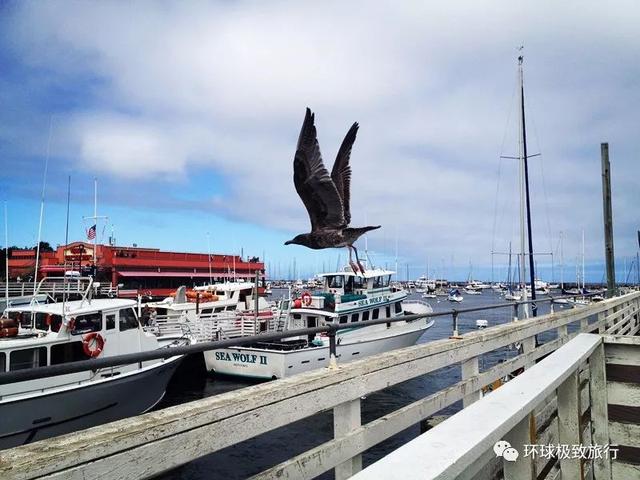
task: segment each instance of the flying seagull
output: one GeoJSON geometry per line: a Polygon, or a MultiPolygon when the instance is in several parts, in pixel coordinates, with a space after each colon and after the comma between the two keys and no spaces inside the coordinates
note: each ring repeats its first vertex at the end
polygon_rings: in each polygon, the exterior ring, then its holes
{"type": "Polygon", "coordinates": [[[364,274],[364,269],[359,260],[357,250],[353,244],[360,236],[369,231],[380,228],[380,225],[355,228],[348,227],[351,219],[350,208],[350,194],[351,168],[349,164],[351,150],[358,130],[358,122],[354,123],[346,135],[339,150],[330,176],[323,162],[319,147],[313,113],[308,107],[300,134],[294,159],[294,182],[296,190],[307,210],[311,224],[311,232],[298,235],[284,244],[297,244],[316,249],[348,247],[349,261],[353,271],[357,271],[352,261],[351,248],[355,252],[358,269],[364,274]]]}

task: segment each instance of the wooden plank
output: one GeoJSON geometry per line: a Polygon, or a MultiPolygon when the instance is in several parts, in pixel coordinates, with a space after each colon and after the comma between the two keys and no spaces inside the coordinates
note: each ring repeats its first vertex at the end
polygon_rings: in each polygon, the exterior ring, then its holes
{"type": "MultiPolygon", "coordinates": [[[[578,375],[577,369],[559,386],[557,391],[558,413],[558,427],[559,443],[563,445],[579,445],[581,428],[580,423],[580,415],[578,375]]],[[[560,458],[560,467],[562,474],[562,478],[566,480],[580,480],[582,477],[581,463],[579,458],[560,458]]]]}
{"type": "MultiPolygon", "coordinates": [[[[461,378],[464,380],[478,376],[479,370],[479,366],[478,357],[473,357],[466,360],[461,363],[461,378]]],[[[480,388],[467,394],[463,399],[463,408],[465,408],[474,402],[480,399],[482,395],[480,388]]]]}
{"type": "Polygon", "coordinates": [[[633,447],[640,447],[640,425],[617,422],[611,422],[609,424],[610,444],[615,445],[621,445],[633,447]]]}
{"type": "Polygon", "coordinates": [[[640,465],[614,461],[612,464],[613,480],[619,480],[636,479],[640,478],[640,465]]]}
{"type": "Polygon", "coordinates": [[[622,344],[606,344],[606,362],[609,364],[640,366],[640,344],[636,345],[622,344]]]}
{"type": "Polygon", "coordinates": [[[525,457],[523,453],[525,449],[524,445],[529,445],[534,443],[532,436],[533,433],[531,427],[534,423],[531,413],[516,424],[504,437],[512,447],[516,449],[520,454],[516,461],[508,461],[503,458],[503,471],[505,480],[532,480],[536,478],[535,475],[532,456],[525,457]]]}
{"type": "Polygon", "coordinates": [[[380,460],[353,477],[354,480],[369,480],[399,478],[406,480],[436,478],[454,478],[501,439],[574,372],[592,353],[601,342],[597,335],[581,334],[555,352],[502,387],[415,439],[380,460]]]}
{"type": "MultiPolygon", "coordinates": [[[[601,344],[593,353],[589,360],[590,380],[589,390],[590,394],[591,428],[591,440],[594,445],[605,445],[610,443],[610,437],[607,398],[605,360],[605,345],[601,344]]],[[[609,460],[601,458],[593,460],[593,467],[594,477],[598,479],[611,479],[611,464],[609,460]]]]}
{"type": "MultiPolygon", "coordinates": [[[[361,426],[361,403],[359,398],[354,400],[335,406],[333,410],[334,414],[334,437],[337,438],[343,437],[355,430],[361,426]]],[[[362,456],[358,454],[335,466],[335,480],[344,480],[350,477],[362,469],[362,456]]]]}
{"type": "Polygon", "coordinates": [[[607,382],[608,401],[610,404],[631,406],[634,407],[640,407],[640,384],[635,384],[612,381],[607,382]]]}

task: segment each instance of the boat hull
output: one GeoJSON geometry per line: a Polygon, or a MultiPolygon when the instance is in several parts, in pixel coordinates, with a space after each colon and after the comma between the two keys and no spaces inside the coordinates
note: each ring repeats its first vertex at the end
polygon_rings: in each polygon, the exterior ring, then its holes
{"type": "MultiPolygon", "coordinates": [[[[328,345],[285,351],[251,347],[242,347],[204,352],[207,370],[213,373],[262,379],[271,379],[282,378],[319,368],[328,367],[330,358],[328,345]]],[[[350,340],[347,335],[338,340],[336,348],[337,363],[344,363],[391,350],[407,347],[415,344],[423,333],[434,324],[434,319],[421,319],[388,329],[385,325],[380,326],[384,329],[370,334],[370,338],[357,334],[359,338],[350,340]],[[387,331],[394,330],[392,334],[387,331]]]]}
{"type": "Polygon", "coordinates": [[[142,413],[154,407],[164,396],[167,385],[182,357],[175,357],[164,362],[158,363],[139,371],[112,377],[103,381],[90,382],[71,388],[19,398],[0,403],[0,450],[87,428],[142,413]]]}

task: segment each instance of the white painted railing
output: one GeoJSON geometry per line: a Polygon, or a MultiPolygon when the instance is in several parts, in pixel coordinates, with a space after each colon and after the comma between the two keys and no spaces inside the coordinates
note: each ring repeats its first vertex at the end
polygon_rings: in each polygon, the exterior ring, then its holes
{"type": "MultiPolygon", "coordinates": [[[[634,293],[585,307],[501,325],[468,333],[452,339],[445,339],[385,353],[329,369],[322,369],[218,395],[26,446],[0,452],[0,478],[28,479],[42,476],[48,478],[148,478],[203,456],[329,409],[334,411],[334,438],[261,473],[256,478],[313,478],[335,467],[337,479],[347,478],[360,470],[362,452],[461,400],[472,406],[480,399],[482,388],[520,368],[533,366],[537,360],[551,353],[566,343],[578,333],[569,333],[569,325],[583,332],[612,332],[636,335],[640,329],[640,293],[634,293]],[[453,364],[461,364],[462,380],[446,388],[363,425],[360,414],[361,397],[453,364]],[[522,345],[523,353],[480,373],[479,360],[483,355],[516,343],[522,345]],[[559,338],[536,347],[535,336],[549,331],[557,331],[559,338]]],[[[547,417],[554,406],[545,409],[547,417]]]]}
{"type": "Polygon", "coordinates": [[[353,480],[385,480],[389,478],[408,480],[461,479],[470,478],[496,478],[497,471],[502,470],[504,480],[530,480],[556,477],[560,473],[562,479],[627,480],[640,477],[640,467],[636,453],[640,450],[640,425],[636,417],[640,404],[640,376],[632,374],[640,370],[640,337],[604,337],[592,334],[580,334],[551,355],[492,393],[416,438],[354,476],[353,480]],[[541,435],[536,425],[550,398],[554,403],[556,418],[546,426],[553,442],[541,435]],[[607,370],[612,367],[629,367],[623,382],[607,380],[607,370]],[[609,411],[614,411],[624,422],[609,420],[609,411]],[[503,452],[507,446],[517,452],[503,452]],[[632,452],[625,457],[625,450],[632,452]]]}

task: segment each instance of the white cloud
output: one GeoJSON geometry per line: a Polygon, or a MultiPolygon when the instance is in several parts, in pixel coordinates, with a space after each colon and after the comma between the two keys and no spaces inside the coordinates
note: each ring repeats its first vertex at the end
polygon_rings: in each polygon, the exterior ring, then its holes
{"type": "MultiPolygon", "coordinates": [[[[527,4],[504,2],[444,4],[435,2],[242,2],[175,2],[25,4],[14,20],[14,35],[27,63],[71,78],[93,76],[98,79],[97,98],[88,109],[72,111],[62,120],[73,155],[81,166],[127,179],[182,179],[205,165],[228,177],[229,198],[210,193],[208,200],[213,208],[235,218],[293,231],[307,229],[307,219],[290,180],[295,143],[305,105],[316,110],[320,144],[327,164],[331,164],[344,133],[355,119],[362,125],[353,153],[354,223],[363,223],[364,216],[391,229],[396,225],[411,226],[411,235],[401,235],[404,250],[432,248],[441,257],[455,250],[461,259],[473,256],[486,261],[491,244],[498,155],[516,153],[512,134],[503,152],[499,152],[514,90],[516,45],[525,42],[531,149],[537,136],[543,146],[550,219],[545,221],[540,173],[532,159],[536,239],[546,236],[549,223],[555,237],[559,230],[577,229],[576,218],[590,230],[590,255],[600,257],[599,142],[609,140],[620,155],[614,161],[615,168],[628,172],[614,190],[617,219],[628,231],[638,219],[627,207],[639,199],[634,184],[623,179],[637,178],[638,166],[626,155],[637,149],[637,62],[632,62],[640,49],[637,3],[628,1],[606,6],[579,2],[539,2],[527,4]],[[260,196],[261,214],[257,219],[250,208],[256,192],[260,196]]],[[[498,225],[504,243],[513,236],[514,179],[505,177],[500,204],[504,207],[498,225]]],[[[512,111],[510,131],[516,127],[512,111]]]]}

